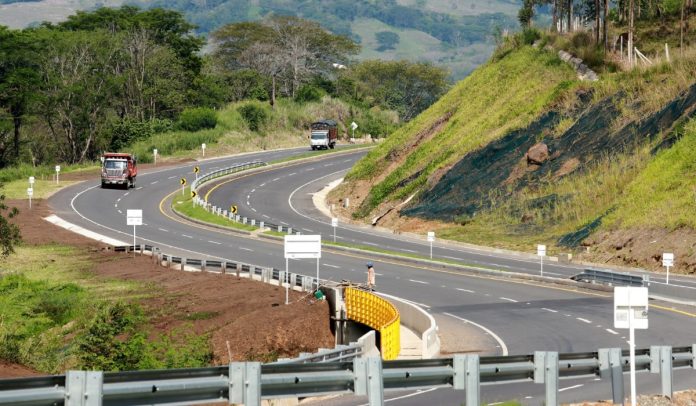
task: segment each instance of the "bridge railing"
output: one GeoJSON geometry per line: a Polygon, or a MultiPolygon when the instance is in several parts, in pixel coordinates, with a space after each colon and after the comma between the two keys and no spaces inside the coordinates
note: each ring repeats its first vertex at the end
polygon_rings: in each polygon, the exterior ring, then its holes
{"type": "MultiPolygon", "coordinates": [[[[179,404],[224,401],[243,403],[248,406],[260,405],[262,399],[316,396],[330,394],[351,394],[368,396],[369,405],[381,405],[384,401],[384,391],[439,387],[448,387],[465,391],[467,406],[481,405],[480,386],[517,382],[532,382],[545,385],[545,405],[558,405],[559,381],[590,377],[606,379],[611,386],[614,403],[621,403],[624,398],[624,374],[631,367],[628,351],[616,347],[585,353],[536,352],[526,355],[483,357],[476,355],[457,355],[453,357],[427,360],[383,361],[379,358],[357,358],[350,362],[290,364],[231,363],[227,366],[204,368],[121,372],[69,371],[66,375],[0,380],[0,404],[44,405],[61,403],[67,406],[86,406],[106,404],[165,404],[175,401],[179,404]]],[[[636,371],[660,374],[662,395],[671,397],[673,393],[672,376],[674,370],[696,368],[696,344],[689,347],[654,346],[649,348],[636,350],[636,371]]]]}

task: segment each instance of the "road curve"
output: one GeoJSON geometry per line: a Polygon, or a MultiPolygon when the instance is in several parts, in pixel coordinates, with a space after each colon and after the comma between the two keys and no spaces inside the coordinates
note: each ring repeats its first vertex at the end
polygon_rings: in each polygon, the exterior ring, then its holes
{"type": "MultiPolygon", "coordinates": [[[[376,262],[378,290],[409,299],[421,304],[439,320],[447,320],[446,325],[474,323],[485,326],[491,333],[488,344],[502,353],[505,346],[510,353],[528,353],[535,350],[591,351],[601,347],[626,347],[626,332],[612,329],[612,300],[608,296],[540,286],[528,283],[472,276],[434,266],[424,266],[381,260],[376,262]]],[[[139,176],[137,189],[129,191],[99,188],[99,179],[67,188],[51,198],[50,203],[56,215],[100,234],[126,241],[132,239],[132,227],[126,226],[125,215],[127,209],[143,209],[144,225],[138,228],[138,243],[145,242],[184,256],[235,260],[283,269],[285,265],[282,243],[244,237],[237,234],[189,224],[160,211],[161,202],[178,188],[179,177],[193,178],[192,167],[198,165],[203,173],[222,167],[255,159],[270,161],[307,152],[303,149],[273,151],[211,160],[145,172],[139,176]]],[[[314,193],[328,181],[343,174],[365,152],[351,152],[338,156],[327,156],[315,162],[305,162],[280,169],[264,170],[221,185],[209,197],[210,201],[223,207],[237,202],[241,211],[262,220],[264,216],[298,227],[305,234],[321,233],[326,240],[334,236],[329,221],[312,207],[309,193],[314,193]]],[[[690,344],[696,334],[695,316],[652,306],[650,317],[650,329],[637,334],[638,346],[690,344]]],[[[534,272],[536,261],[511,256],[456,248],[436,243],[434,256],[462,258],[464,262],[520,271],[534,272]]],[[[364,263],[371,257],[325,249],[320,262],[321,277],[325,279],[363,281],[366,277],[364,263]]],[[[342,226],[336,234],[340,239],[397,250],[422,252],[429,247],[424,242],[342,226]]],[[[482,391],[485,401],[530,397],[524,403],[537,403],[544,387],[528,384],[488,387],[482,391]]],[[[563,402],[610,397],[605,383],[588,381],[581,387],[566,390],[560,395],[563,402]]],[[[442,404],[459,403],[453,391],[441,389],[399,399],[398,404],[442,404]]],[[[290,261],[290,271],[313,275],[315,271],[314,261],[290,261]]],[[[650,374],[640,391],[656,392],[659,377],[650,374]]],[[[677,388],[693,381],[695,375],[679,376],[674,380],[677,388]]],[[[564,266],[548,265],[545,270],[562,274],[573,271],[564,266]]],[[[360,401],[354,398],[349,400],[336,400],[337,404],[360,401]]]]}

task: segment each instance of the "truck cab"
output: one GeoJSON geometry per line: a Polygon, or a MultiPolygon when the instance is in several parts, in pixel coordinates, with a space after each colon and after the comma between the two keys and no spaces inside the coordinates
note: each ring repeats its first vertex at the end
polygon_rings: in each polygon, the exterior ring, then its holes
{"type": "Polygon", "coordinates": [[[335,146],[337,138],[337,123],[333,120],[321,120],[311,124],[310,145],[312,150],[321,149],[333,149],[335,146]]]}
{"type": "Polygon", "coordinates": [[[116,185],[125,187],[126,189],[135,187],[137,172],[137,162],[134,155],[123,153],[106,153],[102,155],[101,186],[103,188],[110,185],[116,185]]]}

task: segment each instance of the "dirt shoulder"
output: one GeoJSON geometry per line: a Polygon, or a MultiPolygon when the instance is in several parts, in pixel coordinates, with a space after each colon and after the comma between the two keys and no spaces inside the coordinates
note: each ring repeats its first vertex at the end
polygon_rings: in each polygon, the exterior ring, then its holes
{"type": "MultiPolygon", "coordinates": [[[[50,212],[47,203],[41,200],[35,201],[31,212],[27,208],[27,201],[10,199],[7,206],[20,208],[20,214],[11,221],[20,226],[24,245],[36,245],[56,243],[78,247],[89,252],[93,265],[89,271],[98,278],[136,281],[153,294],[145,298],[134,298],[145,310],[150,317],[153,336],[183,328],[191,329],[199,334],[211,334],[210,343],[214,357],[213,364],[223,364],[232,361],[253,360],[266,361],[278,357],[295,357],[301,352],[312,352],[320,348],[332,348],[335,341],[330,329],[328,304],[304,293],[290,292],[290,304],[285,306],[285,290],[279,287],[226,275],[196,272],[184,272],[167,269],[154,264],[149,256],[135,257],[110,251],[102,244],[62,229],[43,220],[50,212]]],[[[26,376],[40,373],[18,365],[5,363],[0,359],[0,378],[26,376]]]]}

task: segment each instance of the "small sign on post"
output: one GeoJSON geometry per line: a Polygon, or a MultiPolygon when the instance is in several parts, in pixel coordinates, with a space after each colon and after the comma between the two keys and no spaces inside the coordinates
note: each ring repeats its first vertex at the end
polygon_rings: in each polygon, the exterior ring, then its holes
{"type": "Polygon", "coordinates": [[[358,127],[358,125],[354,122],[352,122],[350,126],[350,127],[352,131],[352,137],[355,138],[354,136],[354,132],[358,127]]]}
{"type": "Polygon", "coordinates": [[[430,259],[434,258],[433,257],[432,250],[433,252],[433,243],[435,239],[435,233],[433,232],[428,232],[427,235],[427,239],[430,244],[430,259]]]}
{"type": "Polygon", "coordinates": [[[546,257],[546,246],[544,245],[539,244],[537,247],[537,254],[540,258],[540,276],[543,276],[543,259],[545,255],[546,257]]]}
{"type": "Polygon", "coordinates": [[[60,165],[56,165],[55,167],[56,177],[56,184],[59,184],[59,174],[61,169],[60,165]]]}
{"type": "Polygon", "coordinates": [[[319,286],[319,260],[321,257],[321,235],[285,235],[284,240],[284,254],[286,261],[286,272],[289,272],[288,265],[288,260],[291,259],[316,258],[316,270],[317,274],[316,278],[317,282],[317,289],[319,286]]]}
{"type": "Polygon", "coordinates": [[[670,267],[674,267],[674,254],[672,253],[663,253],[662,260],[663,266],[666,267],[666,284],[669,284],[669,277],[670,267]]]}
{"type": "Polygon", "coordinates": [[[27,189],[27,193],[29,201],[29,209],[33,208],[32,207],[32,203],[33,189],[34,188],[30,187],[27,189]]]}
{"type": "Polygon", "coordinates": [[[198,179],[198,174],[200,171],[200,167],[198,166],[194,166],[193,171],[195,175],[196,179],[198,179]]]}
{"type": "Polygon", "coordinates": [[[180,177],[180,183],[182,187],[182,196],[184,196],[185,191],[185,187],[187,183],[187,182],[186,178],[182,177],[181,179],[180,177]]]}
{"type": "Polygon", "coordinates": [[[649,307],[648,288],[644,287],[614,287],[614,327],[618,329],[629,328],[630,366],[631,396],[631,405],[635,406],[636,402],[635,358],[635,329],[648,329],[648,313],[649,307]]]}
{"type": "Polygon", "coordinates": [[[336,243],[336,229],[338,225],[338,218],[332,218],[333,236],[333,242],[336,243]]]}
{"type": "Polygon", "coordinates": [[[142,210],[133,210],[129,209],[127,212],[127,225],[133,225],[133,251],[135,257],[136,245],[136,226],[142,225],[142,210]]]}
{"type": "Polygon", "coordinates": [[[35,182],[35,178],[34,176],[30,176],[29,179],[29,183],[30,187],[34,187],[33,186],[35,182]]]}

